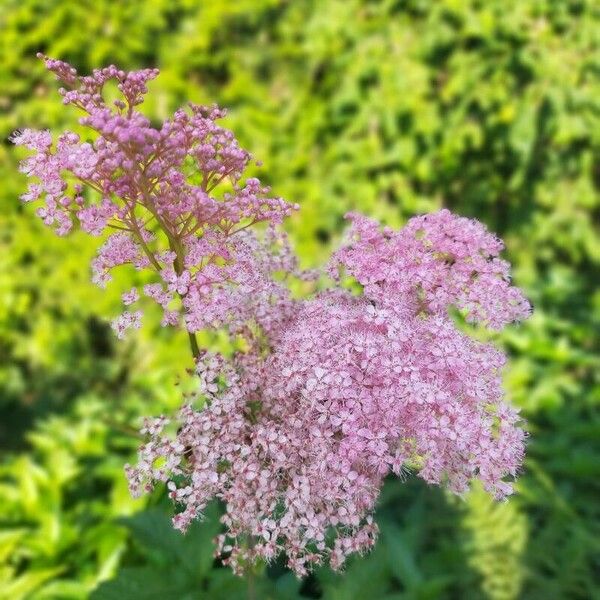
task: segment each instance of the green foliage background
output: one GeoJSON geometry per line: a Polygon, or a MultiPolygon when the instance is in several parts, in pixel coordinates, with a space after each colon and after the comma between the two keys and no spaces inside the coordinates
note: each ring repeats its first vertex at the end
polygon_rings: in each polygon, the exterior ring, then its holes
{"type": "Polygon", "coordinates": [[[215,517],[196,527],[186,538],[170,530],[163,494],[133,502],[127,491],[121,466],[134,455],[137,442],[130,431],[143,415],[175,410],[189,361],[185,339],[150,323],[127,343],[116,344],[105,322],[118,311],[118,291],[135,276],[126,272],[107,294],[90,285],[88,264],[96,243],[75,232],[67,241],[55,238],[17,198],[25,186],[7,137],[16,127],[73,127],[77,115],[61,106],[54,82],[35,58],[36,51],[71,61],[82,71],[113,62],[127,69],[157,64],[162,69],[146,111],[158,119],[186,101],[216,102],[229,108],[228,123],[248,149],[264,161],[261,177],[303,210],[287,225],[306,266],[319,264],[339,239],[346,210],[357,209],[396,227],[413,214],[445,207],[482,220],[505,239],[516,280],[536,305],[532,320],[497,337],[511,355],[505,387],[529,420],[530,443],[517,497],[497,505],[477,489],[462,502],[412,480],[387,482],[378,513],[383,536],[371,556],[353,561],[341,577],[324,570],[299,583],[278,564],[257,574],[257,598],[389,599],[600,599],[600,5],[593,0],[205,0],[0,0],[0,545],[0,600],[149,599],[244,598],[247,584],[212,562],[210,537],[215,534],[215,517]]]}

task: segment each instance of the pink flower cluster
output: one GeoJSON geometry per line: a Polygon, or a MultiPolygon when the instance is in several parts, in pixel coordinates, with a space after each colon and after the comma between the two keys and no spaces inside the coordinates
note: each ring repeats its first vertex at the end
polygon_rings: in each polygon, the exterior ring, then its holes
{"type": "MultiPolygon", "coordinates": [[[[249,254],[254,250],[246,228],[260,222],[278,224],[297,207],[269,194],[269,190],[255,178],[240,179],[250,160],[250,154],[242,149],[232,133],[216,123],[226,113],[216,107],[189,105],[188,110],[180,109],[158,129],[134,107],[142,103],[148,82],[158,75],[156,68],[127,73],[111,66],[82,77],[67,63],[41,56],[65,87],[60,90],[65,104],[75,105],[85,113],[79,122],[94,131],[94,143],[82,142],[77,134],[65,131],[54,146],[49,131],[17,131],[12,138],[14,143],[34,150],[35,154],[22,162],[21,171],[37,179],[22,198],[26,201],[43,200],[37,214],[60,235],[68,234],[76,220],[84,231],[97,236],[110,231],[92,264],[94,281],[102,287],[111,279],[110,270],[116,266],[129,264],[138,269],[150,268],[157,273],[159,281],[143,294],[163,307],[165,324],[177,324],[181,313],[191,331],[220,323],[225,316],[237,312],[236,301],[246,305],[245,290],[257,267],[249,254]],[[103,99],[104,85],[115,80],[123,96],[109,107],[103,99]],[[212,293],[219,296],[220,305],[213,324],[204,307],[217,301],[207,296],[212,293]],[[222,289],[236,287],[239,291],[228,293],[222,289]]],[[[126,313],[115,320],[114,328],[121,336],[128,327],[139,327],[141,312],[126,313]]]]}
{"type": "Polygon", "coordinates": [[[517,411],[504,403],[500,372],[505,360],[502,353],[460,331],[448,314],[448,307],[469,298],[475,315],[470,318],[499,325],[528,315],[529,306],[499,271],[488,283],[494,291],[474,289],[487,279],[477,273],[494,273],[500,244],[479,224],[443,212],[411,220],[401,232],[382,231],[373,223],[354,217],[353,241],[333,256],[332,271],[342,264],[365,288],[359,297],[339,287],[295,305],[293,313],[282,317],[286,325],[268,331],[270,351],[265,357],[258,351],[236,355],[229,361],[211,354],[197,363],[206,407],[199,412],[186,405],[179,418],[180,429],[174,439],[158,431],[142,449],[138,466],[128,470],[134,493],[156,481],[167,481],[173,499],[184,507],[174,520],[175,526],[184,529],[215,496],[226,503],[225,532],[218,540],[218,553],[237,570],[259,557],[268,560],[284,550],[290,567],[301,576],[326,557],[333,568],[340,568],[349,553],[366,551],[374,542],[377,531],[372,515],[384,476],[411,470],[431,484],[445,484],[453,493],[465,493],[472,478],[479,478],[489,492],[501,499],[512,492],[506,476],[515,476],[523,458],[524,438],[517,411]],[[452,238],[457,248],[466,243],[471,254],[449,251],[452,238]]]}
{"type": "MultiPolygon", "coordinates": [[[[46,59],[47,66],[66,84],[65,102],[77,105],[89,114],[82,121],[98,133],[94,144],[81,144],[73,134],[62,135],[54,151],[49,134],[24,131],[14,139],[38,152],[24,162],[24,171],[39,178],[23,199],[32,200],[46,194],[41,218],[64,234],[75,217],[92,236],[112,228],[93,264],[95,282],[106,285],[112,268],[125,264],[155,271],[156,280],[140,291],[163,309],[165,326],[183,324],[190,334],[199,383],[197,399],[203,408],[183,407],[172,432],[165,417],[147,421],[142,432],[150,437],[140,450],[138,465],[126,467],[133,494],[150,490],[156,482],[164,482],[180,510],[173,521],[183,531],[215,497],[224,503],[223,532],[217,539],[216,554],[240,574],[250,562],[286,553],[289,567],[299,575],[326,561],[337,570],[351,553],[368,551],[378,536],[373,514],[384,477],[413,471],[430,484],[443,484],[458,495],[467,491],[471,479],[478,478],[493,496],[505,498],[523,459],[524,437],[517,411],[505,403],[500,379],[505,356],[492,345],[475,340],[459,327],[450,309],[459,309],[468,321],[496,329],[528,316],[531,308],[519,290],[510,285],[508,264],[498,257],[503,244],[479,223],[444,211],[412,219],[398,232],[358,215],[349,215],[352,224],[346,244],[331,258],[328,270],[333,279],[327,290],[303,300],[291,298],[287,277],[314,278],[314,274],[301,272],[285,235],[277,226],[293,207],[274,197],[255,178],[240,182],[250,158],[231,134],[214,123],[223,113],[219,109],[190,106],[156,129],[136,110],[154,70],[126,73],[110,67],[81,78],[65,63],[46,59]],[[197,348],[194,332],[216,327],[245,342],[245,349],[228,358],[197,348]],[[102,101],[102,88],[107,79],[117,79],[123,97],[111,110],[102,101]],[[248,228],[261,220],[268,223],[259,236],[248,228]],[[84,199],[84,186],[94,191],[84,199]]],[[[127,309],[113,324],[117,336],[140,326],[141,311],[127,309]]],[[[135,287],[122,295],[126,307],[139,303],[141,293],[135,287]]]]}

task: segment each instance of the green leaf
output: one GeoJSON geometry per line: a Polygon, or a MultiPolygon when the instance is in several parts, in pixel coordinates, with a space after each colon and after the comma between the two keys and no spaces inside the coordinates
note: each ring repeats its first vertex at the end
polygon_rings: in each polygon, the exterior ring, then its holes
{"type": "Polygon", "coordinates": [[[27,529],[17,529],[0,531],[0,563],[2,563],[8,559],[21,540],[27,533],[27,529]]]}
{"type": "Polygon", "coordinates": [[[56,568],[38,569],[33,569],[28,571],[22,575],[10,581],[3,582],[0,592],[0,600],[24,600],[45,582],[59,574],[63,569],[61,566],[56,568]]]}
{"type": "Polygon", "coordinates": [[[131,530],[134,537],[145,549],[149,556],[154,556],[161,564],[176,564],[186,569],[196,578],[206,574],[211,568],[213,560],[213,553],[212,539],[217,533],[219,529],[218,512],[215,506],[210,506],[202,521],[197,520],[193,522],[185,533],[175,530],[167,513],[158,509],[148,510],[123,520],[124,524],[131,530]]]}
{"type": "Polygon", "coordinates": [[[169,598],[185,600],[190,600],[202,597],[200,588],[193,581],[186,579],[181,570],[174,566],[168,569],[158,570],[152,567],[130,568],[125,568],[120,571],[118,577],[114,580],[102,583],[90,596],[90,600],[122,600],[130,598],[137,600],[165,600],[169,598]]]}

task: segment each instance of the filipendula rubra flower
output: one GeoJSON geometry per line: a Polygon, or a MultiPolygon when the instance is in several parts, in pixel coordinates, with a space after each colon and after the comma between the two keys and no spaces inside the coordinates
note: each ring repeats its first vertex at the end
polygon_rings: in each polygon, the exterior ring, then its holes
{"type": "Polygon", "coordinates": [[[79,122],[95,131],[94,142],[82,142],[76,134],[65,131],[54,144],[49,132],[17,131],[12,140],[36,152],[22,163],[22,171],[35,178],[22,200],[43,202],[36,213],[62,236],[76,223],[90,235],[106,235],[92,266],[94,282],[106,286],[113,268],[125,264],[154,271],[155,282],[123,292],[124,312],[112,324],[118,336],[141,325],[142,311],[136,307],[145,295],[163,310],[163,326],[184,326],[189,334],[204,408],[182,407],[174,434],[165,433],[168,418],[147,419],[143,431],[149,441],[141,447],[137,466],[125,466],[133,494],[150,490],[156,482],[164,482],[179,509],[172,522],[184,531],[214,497],[224,502],[223,533],[216,539],[216,554],[237,572],[253,561],[286,554],[289,567],[299,575],[325,561],[338,570],[349,554],[370,549],[378,535],[373,513],[385,475],[411,470],[424,479],[462,495],[475,477],[498,499],[507,496],[523,458],[525,436],[516,410],[505,403],[500,379],[505,356],[492,345],[476,340],[458,327],[449,310],[458,309],[468,321],[496,330],[530,315],[530,306],[518,289],[510,285],[508,263],[498,257],[504,245],[480,223],[442,211],[413,219],[396,232],[358,214],[347,215],[352,225],[346,242],[329,261],[330,286],[306,299],[292,299],[286,284],[287,277],[315,278],[302,270],[279,224],[297,207],[271,195],[257,178],[242,178],[251,158],[231,133],[216,123],[225,113],[218,108],[190,105],[156,128],[136,109],[158,71],[151,69],[128,73],[111,66],[83,78],[67,63],[42,57],[64,86],[63,100],[85,112],[79,122]],[[244,343],[244,349],[228,358],[197,346],[196,331],[221,329],[244,343]],[[103,87],[115,80],[122,96],[109,107],[103,98],[103,87]],[[354,291],[341,284],[351,277],[354,291]],[[257,233],[251,226],[266,223],[257,233]]]}

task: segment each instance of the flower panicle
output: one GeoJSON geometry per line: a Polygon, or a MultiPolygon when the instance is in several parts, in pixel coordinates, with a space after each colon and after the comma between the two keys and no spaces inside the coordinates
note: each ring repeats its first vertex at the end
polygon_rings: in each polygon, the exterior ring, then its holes
{"type": "Polygon", "coordinates": [[[22,200],[40,203],[36,213],[61,236],[78,224],[85,233],[104,238],[92,263],[93,282],[106,287],[115,268],[125,265],[154,274],[152,282],[123,292],[124,312],[112,322],[118,338],[141,326],[143,302],[154,302],[163,313],[163,326],[185,327],[191,336],[202,411],[187,404],[180,411],[173,434],[165,417],[146,421],[141,432],[147,437],[135,465],[125,467],[132,493],[139,495],[161,482],[180,509],[172,521],[182,531],[216,498],[224,504],[223,533],[216,539],[216,554],[238,574],[250,563],[286,554],[289,567],[300,577],[322,562],[340,570],[350,554],[368,552],[378,537],[373,515],[384,479],[390,472],[402,477],[412,471],[427,482],[463,495],[475,478],[497,499],[509,495],[523,460],[525,435],[519,414],[504,399],[501,377],[505,356],[492,345],[478,341],[457,326],[448,309],[459,308],[467,320],[496,330],[528,317],[532,309],[520,290],[511,285],[508,263],[499,257],[504,244],[477,221],[457,216],[446,210],[413,218],[398,232],[356,213],[347,216],[351,224],[347,241],[329,260],[330,285],[304,299],[293,298],[286,283],[291,276],[310,282],[322,274],[303,271],[280,224],[298,207],[274,196],[256,177],[244,178],[252,157],[219,122],[225,112],[217,107],[189,105],[156,127],[138,110],[157,69],[125,72],[112,65],[81,77],[67,62],[41,57],[63,85],[63,101],[84,111],[80,123],[91,130],[93,141],[82,141],[76,133],[64,132],[55,142],[48,131],[19,130],[11,141],[34,152],[22,162],[21,170],[34,179],[22,200]],[[244,348],[228,358],[198,347],[194,333],[206,329],[224,330],[244,348]],[[102,93],[108,81],[116,81],[121,97],[108,106],[102,93]],[[361,285],[358,296],[344,287],[341,271],[361,285]],[[261,233],[253,231],[258,223],[266,224],[261,233]]]}

